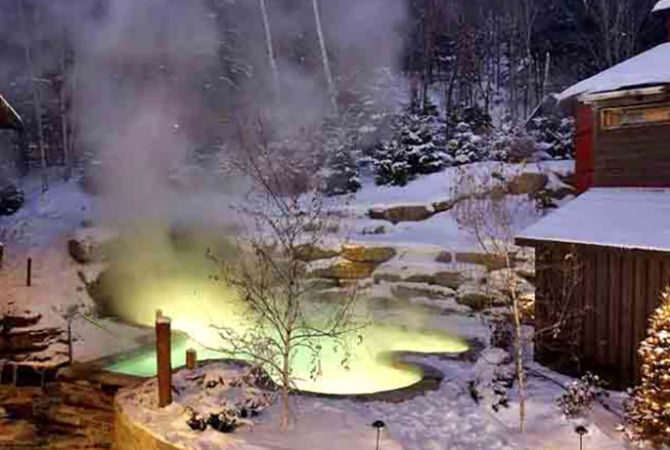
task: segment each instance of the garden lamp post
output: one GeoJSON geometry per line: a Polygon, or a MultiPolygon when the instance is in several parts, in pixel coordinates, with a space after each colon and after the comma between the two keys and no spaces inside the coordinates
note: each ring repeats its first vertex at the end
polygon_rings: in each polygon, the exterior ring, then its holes
{"type": "Polygon", "coordinates": [[[372,427],[377,429],[376,448],[376,450],[380,450],[379,449],[380,434],[382,429],[386,427],[384,422],[380,420],[376,420],[376,421],[372,423],[372,427]]]}
{"type": "Polygon", "coordinates": [[[575,428],[575,432],[579,435],[580,441],[580,450],[583,450],[583,435],[587,434],[588,432],[587,428],[582,425],[580,425],[575,428]]]}

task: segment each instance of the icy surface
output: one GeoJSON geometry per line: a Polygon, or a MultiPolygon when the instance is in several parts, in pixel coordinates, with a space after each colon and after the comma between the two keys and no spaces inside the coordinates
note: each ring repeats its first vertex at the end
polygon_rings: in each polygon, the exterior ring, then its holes
{"type": "Polygon", "coordinates": [[[615,247],[670,251],[670,211],[670,189],[618,188],[594,188],[568,204],[549,215],[544,219],[520,233],[519,237],[528,239],[611,246],[615,247]]]}
{"type": "MultiPolygon", "coordinates": [[[[559,96],[559,102],[581,94],[605,92],[626,88],[670,83],[670,43],[665,43],[634,57],[577,84],[562,92],[559,96]]],[[[669,0],[662,0],[666,8],[670,4],[669,0]]]]}

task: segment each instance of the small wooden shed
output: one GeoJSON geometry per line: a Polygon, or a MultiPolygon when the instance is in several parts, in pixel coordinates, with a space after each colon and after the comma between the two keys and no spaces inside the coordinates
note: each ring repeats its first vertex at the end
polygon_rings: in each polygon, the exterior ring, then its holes
{"type": "MultiPolygon", "coordinates": [[[[633,384],[638,376],[638,347],[646,335],[648,317],[660,302],[660,292],[670,281],[670,42],[661,45],[571,87],[560,95],[560,101],[577,104],[577,181],[581,196],[517,235],[517,244],[534,247],[536,251],[536,330],[547,330],[560,317],[568,320],[558,333],[541,334],[536,341],[535,360],[567,373],[593,371],[610,381],[612,387],[622,388],[633,384]],[[563,269],[576,262],[580,271],[570,273],[563,269]],[[564,287],[570,285],[567,273],[576,280],[573,288],[568,293],[564,287]]],[[[670,0],[662,0],[656,10],[670,9],[670,0]]]]}

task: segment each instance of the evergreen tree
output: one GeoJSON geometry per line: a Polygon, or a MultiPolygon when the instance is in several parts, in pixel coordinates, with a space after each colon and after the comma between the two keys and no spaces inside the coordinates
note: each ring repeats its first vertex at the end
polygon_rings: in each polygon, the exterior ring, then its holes
{"type": "Polygon", "coordinates": [[[382,143],[376,148],[373,162],[375,173],[375,182],[379,185],[392,185],[405,186],[410,178],[410,165],[407,159],[407,154],[404,147],[398,143],[396,139],[382,143]]]}
{"type": "Polygon", "coordinates": [[[652,442],[656,446],[670,445],[670,288],[666,288],[662,295],[662,304],[651,316],[647,339],[640,344],[639,353],[642,362],[641,369],[641,383],[633,391],[630,401],[627,406],[627,413],[630,430],[635,438],[652,442]]]}
{"type": "Polygon", "coordinates": [[[332,144],[332,148],[330,149],[328,163],[329,172],[326,178],[326,193],[329,195],[341,195],[358,191],[361,187],[358,167],[355,155],[357,152],[354,138],[349,137],[332,144]]]}

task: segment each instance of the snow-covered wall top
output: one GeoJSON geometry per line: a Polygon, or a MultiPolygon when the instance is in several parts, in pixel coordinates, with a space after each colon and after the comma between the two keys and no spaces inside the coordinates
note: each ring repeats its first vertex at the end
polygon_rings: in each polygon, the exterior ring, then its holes
{"type": "Polygon", "coordinates": [[[658,2],[653,9],[653,12],[659,11],[667,9],[670,9],[670,0],[659,0],[658,2]]]}
{"type": "Polygon", "coordinates": [[[670,189],[618,188],[593,188],[524,231],[517,237],[524,239],[610,246],[619,248],[670,251],[670,189]]]}
{"type": "MultiPolygon", "coordinates": [[[[569,88],[560,94],[558,100],[562,101],[582,94],[604,92],[639,86],[670,83],[670,42],[660,45],[581,82],[569,88]]],[[[661,0],[667,2],[670,6],[670,0],[661,0]]]]}

